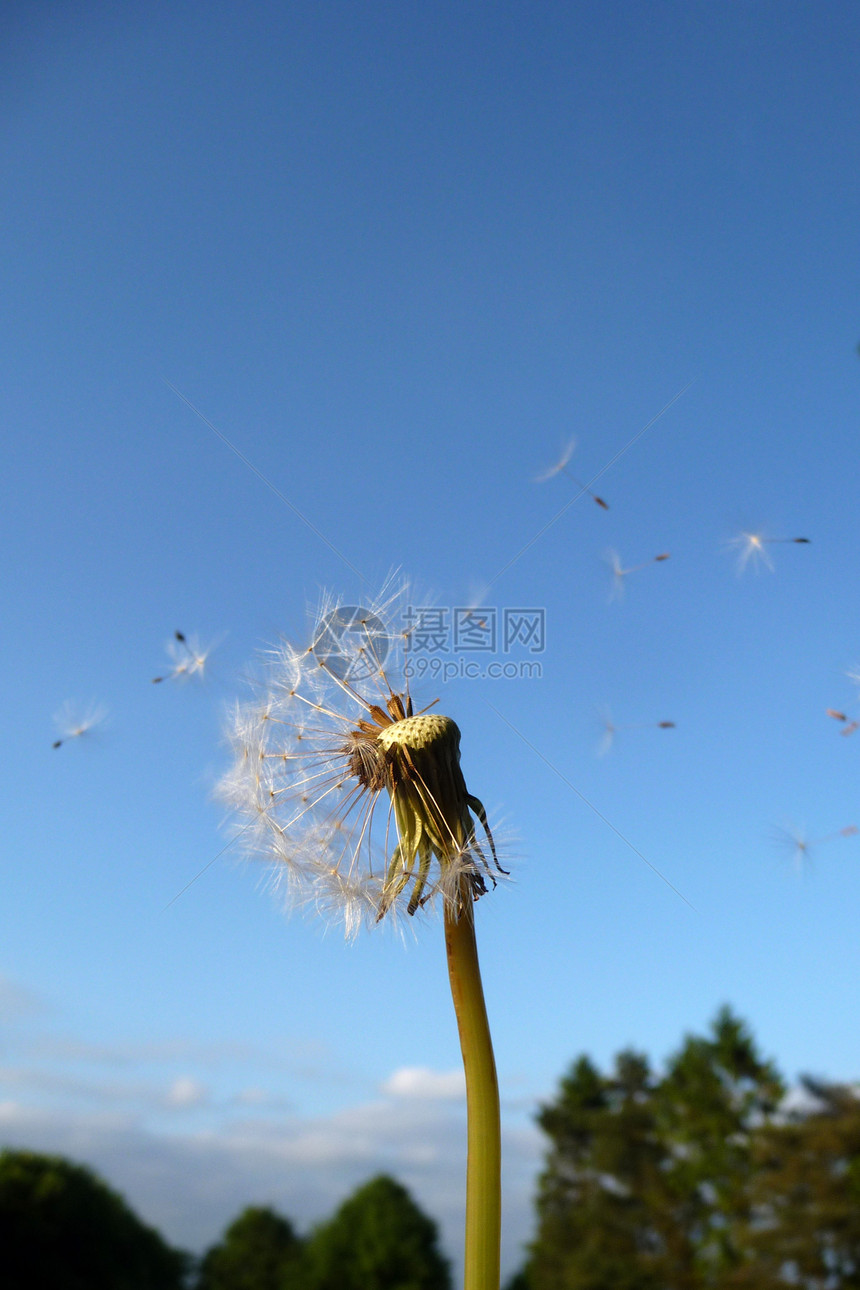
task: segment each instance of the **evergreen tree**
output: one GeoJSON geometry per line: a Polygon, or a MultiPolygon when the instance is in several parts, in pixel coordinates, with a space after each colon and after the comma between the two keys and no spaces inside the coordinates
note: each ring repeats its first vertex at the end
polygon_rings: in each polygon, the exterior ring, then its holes
{"type": "Polygon", "coordinates": [[[439,1251],[436,1224],[417,1207],[405,1188],[389,1177],[381,1175],[360,1188],[340,1208],[331,1220],[318,1228],[310,1240],[307,1252],[310,1285],[316,1290],[451,1290],[448,1264],[439,1251]]]}
{"type": "Polygon", "coordinates": [[[557,1100],[541,1109],[538,1120],[550,1140],[546,1169],[540,1179],[537,1205],[540,1224],[527,1269],[530,1290],[693,1290],[740,1285],[756,1255],[750,1235],[755,1204],[751,1181],[755,1134],[773,1116],[784,1090],[775,1068],[759,1056],[748,1030],[728,1009],[721,1010],[707,1038],[688,1037],[660,1080],[650,1072],[645,1058],[629,1051],[618,1056],[612,1076],[602,1076],[587,1058],[580,1058],[562,1082],[557,1100]]]}
{"type": "Polygon", "coordinates": [[[539,1181],[539,1232],[528,1270],[528,1284],[537,1290],[661,1290],[661,1246],[653,1202],[665,1157],[654,1129],[653,1081],[645,1058],[630,1051],[618,1056],[613,1076],[603,1077],[586,1057],[580,1058],[562,1082],[557,1102],[543,1107],[537,1120],[551,1141],[546,1170],[539,1181]]]}
{"type": "Polygon", "coordinates": [[[157,1232],[142,1223],[125,1202],[90,1170],[63,1159],[24,1151],[0,1152],[0,1250],[3,1290],[34,1290],[34,1286],[67,1290],[182,1290],[189,1257],[169,1247],[157,1232]]]}
{"type": "Polygon", "coordinates": [[[752,1212],[747,1241],[754,1253],[753,1269],[757,1279],[737,1284],[761,1285],[785,1284],[787,1274],[807,1290],[860,1287],[860,1101],[855,1088],[806,1078],[802,1081],[812,1106],[791,1115],[788,1120],[764,1126],[756,1138],[752,1212]]]}
{"type": "Polygon", "coordinates": [[[658,1132],[669,1154],[664,1179],[667,1195],[665,1232],[671,1285],[723,1287],[728,1276],[748,1260],[743,1237],[749,1226],[752,1201],[750,1190],[754,1133],[772,1118],[786,1090],[774,1066],[760,1057],[750,1032],[726,1007],[715,1017],[710,1038],[688,1037],[655,1091],[658,1132]]]}
{"type": "Polygon", "coordinates": [[[304,1286],[302,1263],[303,1245],[289,1221],[267,1207],[247,1207],[226,1230],[221,1241],[206,1252],[200,1264],[196,1290],[300,1290],[304,1286]]]}

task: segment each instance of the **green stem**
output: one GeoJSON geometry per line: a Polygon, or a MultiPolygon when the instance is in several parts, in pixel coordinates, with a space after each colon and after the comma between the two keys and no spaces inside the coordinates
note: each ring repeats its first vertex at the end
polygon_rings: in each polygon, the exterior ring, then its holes
{"type": "Polygon", "coordinates": [[[464,1290],[500,1290],[501,1180],[500,1110],[497,1076],[479,968],[471,891],[463,886],[458,911],[445,905],[445,940],[450,984],[458,1026],[466,1079],[468,1136],[464,1290]]]}

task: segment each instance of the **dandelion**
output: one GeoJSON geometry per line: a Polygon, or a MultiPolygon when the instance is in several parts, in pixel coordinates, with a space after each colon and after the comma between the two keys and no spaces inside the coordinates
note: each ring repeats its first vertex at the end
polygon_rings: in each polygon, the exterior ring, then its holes
{"type": "Polygon", "coordinates": [[[466,1073],[468,1124],[466,1290],[499,1285],[500,1161],[498,1087],[477,957],[473,905],[503,873],[483,804],[469,792],[460,765],[460,732],[454,720],[427,707],[416,710],[407,682],[396,688],[391,682],[408,651],[409,633],[398,628],[396,611],[406,604],[402,589],[369,610],[332,600],[324,604],[310,647],[300,651],[283,642],[269,657],[266,677],[251,702],[236,707],[230,731],[234,763],[221,785],[221,796],[245,818],[242,836],[248,850],[269,860],[294,901],[310,903],[342,922],[349,937],[361,926],[413,915],[438,901],[443,911],[448,967],[466,1073]]]}
{"type": "Polygon", "coordinates": [[[73,701],[69,700],[64,703],[53,718],[61,737],[53,741],[52,748],[57,749],[70,740],[82,737],[105,723],[108,715],[107,707],[93,702],[83,710],[73,701]]]}
{"type": "Polygon", "coordinates": [[[673,721],[663,720],[658,722],[625,724],[620,726],[613,723],[609,709],[604,709],[602,716],[603,731],[601,740],[597,750],[597,756],[605,756],[612,747],[618,732],[639,729],[675,729],[677,724],[673,721]]]}
{"type": "Polygon", "coordinates": [[[172,664],[171,671],[153,678],[153,683],[157,684],[168,680],[185,681],[195,675],[203,678],[208,659],[215,646],[211,644],[204,648],[200,644],[196,636],[188,637],[178,629],[166,647],[172,664]]]}
{"type": "Polygon", "coordinates": [[[625,579],[631,574],[646,568],[652,564],[667,561],[670,557],[670,553],[666,552],[657,555],[649,560],[634,566],[625,568],[621,563],[619,555],[613,549],[606,552],[605,560],[611,569],[613,580],[610,599],[623,599],[625,587],[625,579]]]}
{"type": "Polygon", "coordinates": [[[568,443],[555,463],[535,478],[535,482],[545,482],[559,473],[563,473],[583,492],[590,496],[598,506],[605,510],[609,509],[607,502],[601,497],[597,495],[586,485],[579,480],[568,468],[568,464],[571,459],[576,446],[576,441],[574,437],[568,443]]]}
{"type": "Polygon", "coordinates": [[[810,539],[804,537],[792,538],[769,538],[760,533],[744,532],[729,541],[728,546],[738,550],[738,575],[742,574],[750,563],[757,568],[764,567],[773,572],[774,567],[770,554],[765,547],[775,544],[810,544],[810,539]]]}
{"type": "Polygon", "coordinates": [[[845,838],[854,836],[860,831],[856,825],[849,825],[831,834],[815,839],[809,839],[803,829],[792,826],[785,828],[777,828],[774,832],[774,840],[779,846],[786,848],[792,852],[796,868],[798,872],[809,862],[813,849],[839,838],[845,838]]]}

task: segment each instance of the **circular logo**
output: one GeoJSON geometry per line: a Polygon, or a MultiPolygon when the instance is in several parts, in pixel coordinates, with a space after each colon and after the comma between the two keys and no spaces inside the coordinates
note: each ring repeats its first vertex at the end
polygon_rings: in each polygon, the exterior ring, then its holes
{"type": "Polygon", "coordinates": [[[378,673],[388,655],[390,640],[385,624],[372,612],[361,606],[340,606],[322,619],[317,627],[312,644],[313,653],[334,677],[340,680],[354,682],[362,680],[378,673]]]}

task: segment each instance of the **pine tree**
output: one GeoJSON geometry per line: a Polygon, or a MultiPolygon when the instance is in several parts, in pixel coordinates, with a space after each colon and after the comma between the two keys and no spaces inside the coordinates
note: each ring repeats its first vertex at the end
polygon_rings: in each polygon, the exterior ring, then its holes
{"type": "Polygon", "coordinates": [[[562,1083],[557,1101],[541,1109],[539,1123],[552,1142],[546,1169],[540,1180],[538,1202],[540,1225],[528,1272],[529,1284],[536,1290],[656,1290],[661,1287],[662,1242],[654,1221],[653,1199],[659,1187],[663,1154],[655,1132],[652,1079],[646,1058],[632,1052],[619,1054],[613,1076],[603,1077],[586,1057],[580,1058],[562,1083]]]}
{"type": "Polygon", "coordinates": [[[709,1038],[688,1037],[668,1068],[656,1091],[658,1132],[667,1149],[668,1161],[664,1181],[668,1201],[664,1224],[671,1284],[680,1287],[723,1287],[727,1277],[745,1263],[744,1235],[748,1229],[753,1201],[750,1192],[754,1133],[773,1116],[784,1094],[784,1086],[774,1066],[760,1057],[750,1032],[726,1007],[717,1014],[709,1038]]]}
{"type": "Polygon", "coordinates": [[[660,1080],[650,1071],[646,1058],[630,1051],[618,1055],[612,1075],[604,1077],[585,1056],[578,1060],[562,1083],[556,1100],[542,1109],[537,1120],[551,1141],[545,1170],[540,1180],[537,1204],[539,1225],[526,1272],[530,1290],[698,1290],[739,1285],[758,1255],[750,1234],[756,1203],[751,1182],[756,1132],[773,1117],[784,1090],[774,1066],[760,1057],[748,1029],[727,1009],[721,1010],[707,1038],[688,1037],[660,1080]]]}
{"type": "Polygon", "coordinates": [[[803,1081],[807,1105],[780,1122],[765,1126],[756,1137],[752,1219],[747,1239],[753,1251],[759,1278],[748,1285],[785,1283],[785,1272],[808,1290],[860,1287],[860,1099],[855,1088],[805,1077],[803,1081]]]}

